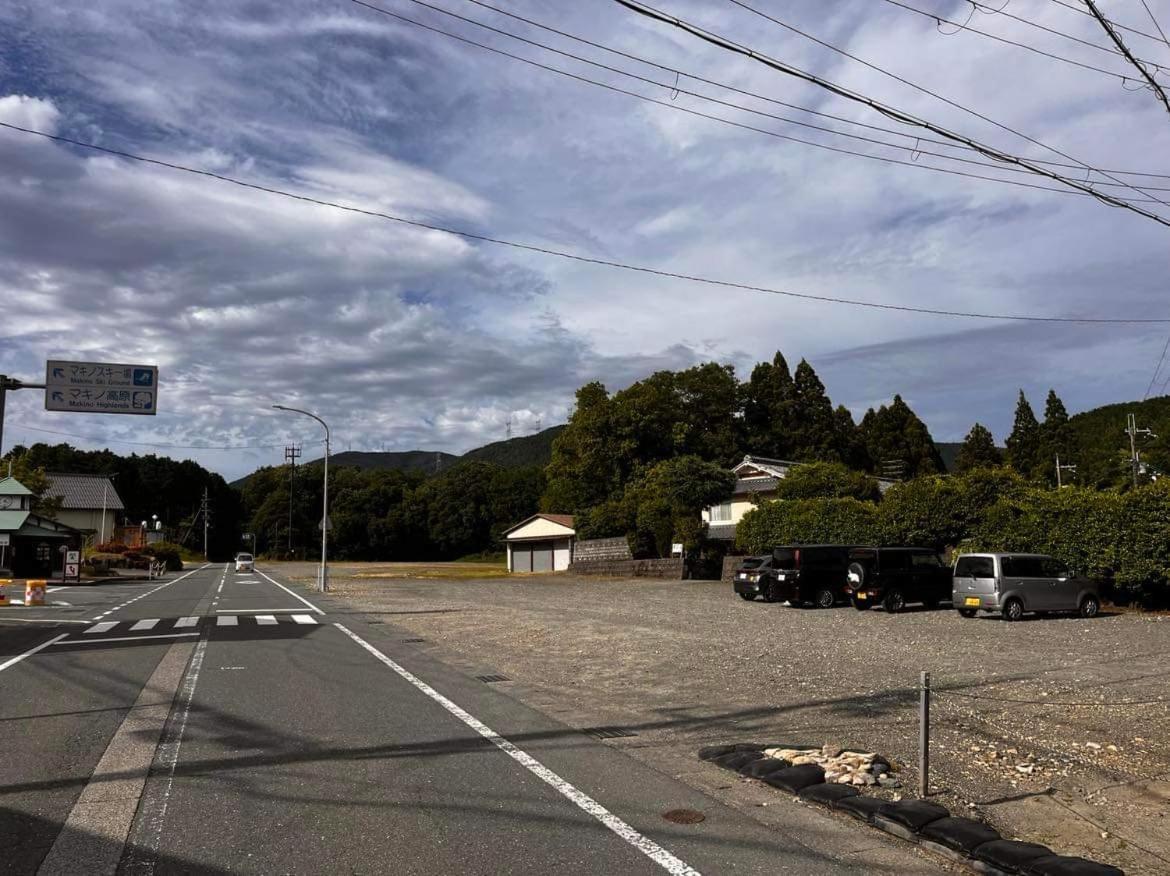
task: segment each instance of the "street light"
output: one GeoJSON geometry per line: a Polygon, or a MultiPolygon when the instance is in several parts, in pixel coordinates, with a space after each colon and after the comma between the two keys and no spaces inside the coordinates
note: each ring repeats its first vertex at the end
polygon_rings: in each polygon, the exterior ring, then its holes
{"type": "Polygon", "coordinates": [[[324,482],[323,493],[323,511],[321,525],[322,536],[321,549],[321,563],[319,573],[319,591],[324,592],[328,591],[327,543],[328,521],[328,467],[330,448],[330,429],[327,423],[317,415],[305,410],[274,404],[274,409],[301,414],[317,421],[325,430],[324,482]]]}

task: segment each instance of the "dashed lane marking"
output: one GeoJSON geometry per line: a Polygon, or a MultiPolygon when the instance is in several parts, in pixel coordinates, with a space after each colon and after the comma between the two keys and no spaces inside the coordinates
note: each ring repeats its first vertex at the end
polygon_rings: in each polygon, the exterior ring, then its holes
{"type": "Polygon", "coordinates": [[[219,626],[238,626],[238,618],[233,615],[222,615],[216,618],[217,624],[219,626]]]}
{"type": "Polygon", "coordinates": [[[102,613],[95,616],[92,620],[98,621],[112,613],[128,606],[192,575],[209,567],[211,564],[205,564],[201,566],[162,584],[102,613]]]}
{"type": "Polygon", "coordinates": [[[274,625],[278,623],[274,615],[268,614],[263,615],[258,615],[256,618],[257,623],[261,625],[274,625]]]}
{"type": "Polygon", "coordinates": [[[102,622],[94,625],[85,631],[85,634],[98,634],[107,632],[112,629],[117,625],[117,622],[102,622]]]}
{"type": "Polygon", "coordinates": [[[186,616],[178,619],[175,624],[175,628],[179,628],[192,627],[198,625],[199,618],[195,616],[186,616]]]}
{"type": "Polygon", "coordinates": [[[293,614],[292,619],[298,624],[314,625],[318,623],[314,618],[306,614],[293,614]]]}
{"type": "Polygon", "coordinates": [[[557,791],[580,809],[596,819],[615,834],[656,863],[672,876],[701,876],[698,871],[636,830],[623,820],[473,716],[462,708],[341,624],[333,624],[365,650],[455,717],[495,745],[510,757],[557,791]]]}
{"type": "Polygon", "coordinates": [[[161,619],[155,618],[151,619],[143,619],[134,624],[130,629],[132,632],[149,630],[156,626],[161,619]]]}

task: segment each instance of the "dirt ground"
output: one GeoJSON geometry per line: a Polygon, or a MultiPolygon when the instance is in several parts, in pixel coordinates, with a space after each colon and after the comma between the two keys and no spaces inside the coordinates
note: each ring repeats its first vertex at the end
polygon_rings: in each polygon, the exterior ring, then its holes
{"type": "MultiPolygon", "coordinates": [[[[1011,625],[991,616],[965,620],[952,610],[859,613],[848,607],[817,611],[741,600],[723,583],[578,578],[568,574],[498,578],[365,578],[370,566],[342,564],[333,568],[334,590],[353,600],[354,608],[380,614],[457,657],[474,674],[499,673],[512,680],[499,685],[524,702],[576,727],[616,726],[637,735],[609,740],[635,756],[759,817],[760,791],[695,758],[700,745],[729,741],[779,741],[866,749],[893,758],[904,788],[877,793],[917,795],[919,671],[929,670],[933,689],[931,791],[953,813],[982,818],[1007,835],[1116,865],[1133,874],[1170,873],[1170,699],[1167,689],[1170,616],[1104,613],[1096,619],[1036,618],[1011,625]]],[[[308,583],[316,569],[289,564],[287,574],[308,583]]]]}

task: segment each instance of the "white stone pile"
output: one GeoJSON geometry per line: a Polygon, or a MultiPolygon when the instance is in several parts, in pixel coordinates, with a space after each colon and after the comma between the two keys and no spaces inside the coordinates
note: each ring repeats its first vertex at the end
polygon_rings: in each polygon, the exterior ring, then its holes
{"type": "Polygon", "coordinates": [[[771,748],[764,751],[765,756],[784,760],[795,766],[803,764],[818,764],[824,769],[826,783],[850,784],[858,786],[869,786],[876,785],[888,788],[897,788],[902,785],[894,775],[890,763],[879,755],[869,752],[848,751],[827,743],[820,749],[771,748]]]}

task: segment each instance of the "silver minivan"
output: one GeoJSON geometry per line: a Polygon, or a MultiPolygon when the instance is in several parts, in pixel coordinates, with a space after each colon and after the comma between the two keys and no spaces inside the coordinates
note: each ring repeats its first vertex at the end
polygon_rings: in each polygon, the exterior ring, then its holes
{"type": "Polygon", "coordinates": [[[963,617],[974,617],[978,611],[999,612],[1006,621],[1017,621],[1027,612],[1077,612],[1081,617],[1092,618],[1098,614],[1100,607],[1098,588],[1093,581],[1071,574],[1065,563],[1048,555],[1016,553],[980,553],[959,555],[955,563],[953,577],[953,605],[963,617]]]}

